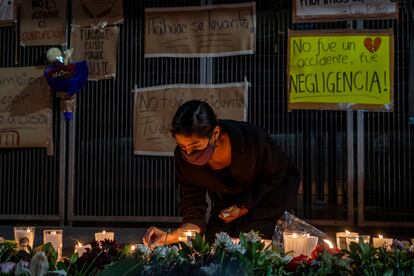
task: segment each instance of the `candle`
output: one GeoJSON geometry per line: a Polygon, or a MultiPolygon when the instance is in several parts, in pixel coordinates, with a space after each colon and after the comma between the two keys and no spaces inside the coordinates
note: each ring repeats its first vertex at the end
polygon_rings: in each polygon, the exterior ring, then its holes
{"type": "Polygon", "coordinates": [[[373,240],[373,246],[378,248],[379,247],[387,247],[392,245],[393,239],[389,238],[385,238],[381,235],[378,235],[378,238],[374,237],[373,240]]]}
{"type": "Polygon", "coordinates": [[[240,242],[239,238],[231,238],[233,244],[238,244],[240,242]]]}
{"type": "Polygon", "coordinates": [[[190,245],[191,245],[192,239],[193,241],[195,237],[197,233],[197,231],[195,230],[183,230],[179,229],[178,234],[178,239],[180,242],[184,242],[190,245]]]}
{"type": "Polygon", "coordinates": [[[298,256],[302,254],[308,256],[310,256],[312,251],[316,245],[318,240],[318,237],[312,236],[306,233],[292,233],[284,232],[283,235],[284,243],[284,247],[285,253],[292,252],[293,256],[298,256]]]}
{"type": "Polygon", "coordinates": [[[353,239],[354,242],[359,235],[357,232],[350,232],[346,230],[344,231],[346,232],[338,232],[336,233],[337,245],[340,250],[343,249],[348,249],[347,237],[350,237],[349,242],[353,239]]]}
{"type": "Polygon", "coordinates": [[[313,251],[316,246],[318,242],[318,237],[314,236],[310,236],[309,233],[306,237],[304,249],[304,255],[309,256],[311,256],[312,251],[313,251]]]}
{"type": "Polygon", "coordinates": [[[305,239],[305,235],[301,234],[293,233],[288,233],[284,232],[283,235],[284,249],[286,254],[287,253],[293,250],[293,255],[296,256],[303,254],[304,250],[305,239]]]}
{"type": "Polygon", "coordinates": [[[75,247],[75,251],[73,252],[78,253],[78,255],[79,257],[83,255],[84,251],[85,253],[87,248],[88,249],[91,250],[91,246],[90,244],[84,245],[82,245],[82,244],[78,242],[77,246],[76,244],[75,247]]]}
{"type": "Polygon", "coordinates": [[[58,254],[58,260],[61,260],[62,256],[62,244],[63,234],[63,230],[45,230],[43,231],[44,237],[44,244],[49,243],[50,243],[58,254]]]}
{"type": "Polygon", "coordinates": [[[103,232],[99,232],[95,233],[95,240],[99,242],[104,240],[106,239],[110,240],[114,240],[114,232],[110,232],[102,231],[103,232]]]}
{"type": "Polygon", "coordinates": [[[33,247],[35,231],[35,227],[14,227],[14,234],[15,240],[18,246],[18,249],[28,251],[28,247],[29,245],[32,249],[33,247]]]}

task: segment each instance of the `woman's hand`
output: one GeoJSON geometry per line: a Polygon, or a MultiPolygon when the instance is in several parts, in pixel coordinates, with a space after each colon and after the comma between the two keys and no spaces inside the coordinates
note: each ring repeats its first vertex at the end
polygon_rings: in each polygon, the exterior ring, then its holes
{"type": "Polygon", "coordinates": [[[148,228],[148,229],[145,234],[143,240],[144,245],[148,246],[151,250],[158,246],[167,244],[167,232],[164,231],[158,228],[151,226],[153,227],[148,228]]]}
{"type": "Polygon", "coordinates": [[[248,209],[243,206],[232,206],[228,208],[223,210],[219,213],[219,218],[223,220],[226,223],[228,223],[248,213],[248,209]]]}

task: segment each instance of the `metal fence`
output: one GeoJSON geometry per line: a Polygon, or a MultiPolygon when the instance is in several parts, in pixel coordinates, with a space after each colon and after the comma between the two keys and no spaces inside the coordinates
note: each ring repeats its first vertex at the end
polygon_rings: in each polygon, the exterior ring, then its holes
{"type": "MultiPolygon", "coordinates": [[[[143,58],[143,20],[145,7],[199,6],[201,1],[144,1],[124,0],[124,24],[120,26],[120,39],[118,45],[118,67],[115,79],[89,83],[79,96],[76,117],[69,125],[59,117],[57,100],[55,106],[54,136],[56,147],[55,156],[49,157],[43,149],[0,150],[0,220],[54,220],[64,223],[99,221],[108,223],[127,222],[176,222],[180,220],[178,208],[179,187],[174,178],[174,163],[171,157],[138,156],[133,154],[132,141],[133,88],[180,83],[188,84],[241,82],[246,77],[251,84],[249,92],[248,121],[264,128],[276,138],[285,152],[295,161],[303,176],[297,208],[297,215],[318,224],[354,224],[354,215],[359,226],[412,219],[414,195],[412,166],[414,159],[414,152],[411,139],[414,130],[407,125],[408,69],[408,34],[409,18],[405,1],[401,2],[400,20],[303,24],[291,24],[291,10],[287,1],[276,8],[274,2],[257,0],[257,20],[256,51],[254,55],[208,58],[143,58]],[[303,30],[358,28],[362,25],[369,29],[393,28],[396,40],[395,91],[396,104],[394,113],[329,111],[287,111],[286,55],[288,29],[303,30]]],[[[15,35],[13,27],[0,28],[0,67],[13,67],[16,54],[20,62],[18,66],[38,65],[47,47],[14,47],[15,35]]],[[[214,1],[210,4],[231,3],[235,1],[214,1]]]]}

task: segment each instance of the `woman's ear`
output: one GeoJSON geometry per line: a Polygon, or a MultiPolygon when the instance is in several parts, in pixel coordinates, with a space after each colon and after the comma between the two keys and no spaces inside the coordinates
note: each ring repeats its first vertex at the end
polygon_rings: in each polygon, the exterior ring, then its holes
{"type": "Polygon", "coordinates": [[[216,142],[218,140],[221,134],[221,130],[219,126],[216,126],[213,131],[213,138],[216,142]]]}

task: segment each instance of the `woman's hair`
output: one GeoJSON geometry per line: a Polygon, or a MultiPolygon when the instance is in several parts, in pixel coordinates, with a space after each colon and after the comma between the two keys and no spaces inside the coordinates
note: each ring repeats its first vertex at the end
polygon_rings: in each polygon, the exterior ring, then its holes
{"type": "Polygon", "coordinates": [[[217,119],[216,115],[211,107],[205,102],[197,100],[191,100],[181,105],[176,112],[173,118],[171,126],[171,132],[173,136],[179,134],[187,136],[196,135],[202,137],[209,137],[212,133],[214,129],[217,125],[217,119]]]}

